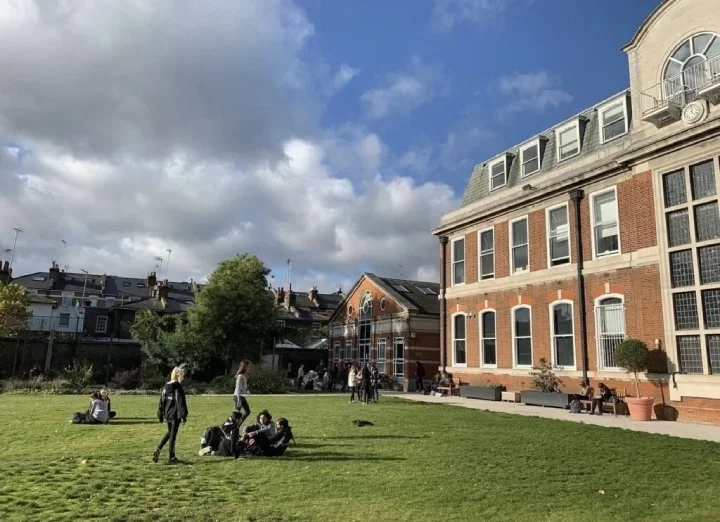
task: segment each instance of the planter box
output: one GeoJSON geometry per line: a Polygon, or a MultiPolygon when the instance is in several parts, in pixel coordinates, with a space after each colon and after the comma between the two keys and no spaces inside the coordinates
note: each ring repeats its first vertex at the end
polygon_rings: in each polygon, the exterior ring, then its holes
{"type": "Polygon", "coordinates": [[[526,390],[521,392],[521,402],[527,405],[535,405],[547,407],[568,408],[572,399],[570,394],[566,393],[548,392],[544,392],[532,390],[526,390]]]}
{"type": "Polygon", "coordinates": [[[503,391],[501,394],[501,400],[504,401],[510,402],[517,403],[521,402],[521,396],[520,392],[513,392],[503,391]]]}
{"type": "Polygon", "coordinates": [[[501,401],[501,388],[481,386],[460,386],[459,390],[462,397],[488,400],[495,401],[501,401]]]}

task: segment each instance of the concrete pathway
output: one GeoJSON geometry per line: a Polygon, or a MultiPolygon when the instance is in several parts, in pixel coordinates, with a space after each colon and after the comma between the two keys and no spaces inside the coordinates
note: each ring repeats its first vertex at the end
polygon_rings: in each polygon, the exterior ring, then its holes
{"type": "Polygon", "coordinates": [[[516,403],[490,401],[458,397],[440,397],[410,393],[390,392],[384,393],[380,396],[391,396],[413,401],[443,404],[493,412],[539,417],[611,427],[683,438],[720,442],[720,426],[656,420],[644,422],[632,421],[629,417],[621,416],[616,417],[612,414],[605,414],[601,416],[585,414],[571,414],[566,410],[555,408],[547,408],[516,403]]]}

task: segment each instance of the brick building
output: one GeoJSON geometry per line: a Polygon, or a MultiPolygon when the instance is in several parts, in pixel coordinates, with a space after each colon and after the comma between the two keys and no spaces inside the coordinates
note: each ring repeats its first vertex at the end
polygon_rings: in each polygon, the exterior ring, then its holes
{"type": "Polygon", "coordinates": [[[460,208],[444,216],[434,234],[439,237],[442,274],[442,364],[461,379],[472,384],[501,383],[513,391],[530,388],[529,369],[543,358],[551,362],[568,390],[578,389],[583,376],[634,392],[634,387],[614,361],[614,347],[625,337],[639,338],[655,349],[653,370],[643,377],[643,393],[667,405],[657,409],[680,419],[720,422],[720,224],[718,193],[720,182],[720,11],[713,0],[665,0],[655,9],[624,48],[629,60],[629,88],[474,167],[460,208]]]}
{"type": "Polygon", "coordinates": [[[272,290],[277,309],[277,325],[282,333],[282,338],[279,343],[293,344],[302,348],[327,350],[327,329],[330,317],[344,297],[340,289],[334,293],[328,294],[319,292],[317,287],[313,286],[308,292],[295,292],[290,284],[287,289],[281,287],[272,290]]]}
{"type": "Polygon", "coordinates": [[[437,283],[422,282],[378,277],[371,273],[364,273],[355,284],[330,318],[329,361],[339,365],[346,362],[376,362],[381,373],[391,376],[406,390],[414,390],[415,366],[416,361],[422,362],[429,376],[437,369],[439,361],[440,329],[438,292],[440,288],[437,283]]]}

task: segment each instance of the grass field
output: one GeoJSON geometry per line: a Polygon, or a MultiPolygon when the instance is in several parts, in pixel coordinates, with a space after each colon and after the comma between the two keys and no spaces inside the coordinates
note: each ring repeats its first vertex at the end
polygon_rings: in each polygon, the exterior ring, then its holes
{"type": "Polygon", "coordinates": [[[424,405],[390,398],[378,405],[347,404],[347,397],[249,397],[254,413],[266,407],[276,416],[288,416],[298,439],[283,458],[239,460],[197,456],[200,436],[207,426],[220,423],[230,413],[231,397],[189,397],[190,419],[179,433],[178,456],[186,462],[178,467],[152,463],[150,454],[165,430],[155,419],[156,397],[113,397],[118,419],[108,426],[69,425],[71,412],[86,407],[86,397],[50,396],[0,396],[0,520],[115,520],[119,521],[172,520],[372,522],[405,520],[474,521],[478,520],[541,521],[720,520],[720,445],[552,420],[490,413],[440,405],[424,405]],[[353,419],[371,420],[375,427],[356,428],[353,419]]]}

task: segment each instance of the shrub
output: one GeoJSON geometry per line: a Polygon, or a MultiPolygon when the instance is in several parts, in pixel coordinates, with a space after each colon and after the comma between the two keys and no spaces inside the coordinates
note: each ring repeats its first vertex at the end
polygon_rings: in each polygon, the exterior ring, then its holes
{"type": "Polygon", "coordinates": [[[117,389],[129,390],[138,388],[141,382],[141,372],[139,367],[134,369],[121,371],[116,373],[110,381],[108,385],[112,388],[117,389]]]}
{"type": "Polygon", "coordinates": [[[220,394],[231,394],[234,392],[235,384],[235,380],[234,376],[230,375],[226,375],[222,376],[218,376],[211,380],[208,386],[210,392],[220,394]]]}
{"type": "Polygon", "coordinates": [[[65,369],[62,377],[66,380],[70,382],[72,388],[78,389],[82,389],[94,384],[95,384],[93,376],[93,366],[84,361],[80,362],[75,361],[72,367],[65,369]]]}
{"type": "Polygon", "coordinates": [[[560,379],[556,376],[552,370],[552,367],[545,358],[541,358],[539,365],[532,368],[536,371],[531,372],[532,380],[532,385],[535,390],[546,392],[555,392],[561,383],[560,379]]]}
{"type": "Polygon", "coordinates": [[[167,379],[161,376],[155,377],[150,377],[143,379],[139,387],[144,390],[159,390],[163,388],[167,381],[167,379]]]}
{"type": "Polygon", "coordinates": [[[640,385],[638,373],[646,370],[649,356],[649,351],[647,345],[639,339],[626,339],[617,346],[614,353],[616,364],[627,371],[633,373],[636,387],[637,397],[641,397],[640,389],[640,385]]]}
{"type": "Polygon", "coordinates": [[[248,385],[251,393],[258,394],[271,394],[283,392],[286,379],[286,371],[258,365],[254,365],[251,369],[248,376],[248,385]]]}

